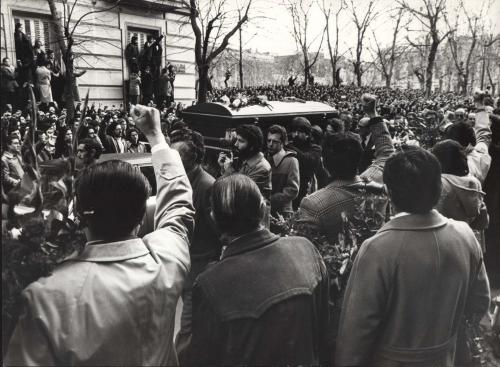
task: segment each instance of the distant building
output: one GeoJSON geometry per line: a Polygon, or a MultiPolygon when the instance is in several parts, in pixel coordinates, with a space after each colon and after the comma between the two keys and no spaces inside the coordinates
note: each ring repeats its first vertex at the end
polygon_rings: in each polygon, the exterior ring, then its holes
{"type": "MultiPolygon", "coordinates": [[[[174,83],[176,100],[188,104],[195,99],[195,76],[194,39],[188,16],[188,12],[180,0],[122,0],[118,6],[110,10],[90,15],[84,18],[75,31],[75,44],[74,49],[77,69],[88,71],[78,81],[81,96],[85,95],[87,88],[91,90],[89,101],[99,101],[106,105],[119,105],[123,101],[126,94],[125,84],[128,79],[128,73],[124,58],[124,49],[134,34],[139,38],[139,47],[143,46],[149,34],[155,35],[165,34],[162,44],[163,49],[162,62],[163,68],[169,62],[177,68],[177,75],[174,83]]],[[[14,28],[15,23],[22,22],[26,34],[30,36],[33,43],[37,39],[42,39],[46,49],[51,48],[60,57],[59,49],[52,25],[52,19],[47,1],[37,0],[1,0],[1,58],[8,56],[15,61],[14,28]]],[[[111,0],[68,0],[70,6],[76,1],[71,24],[75,23],[80,16],[91,11],[108,9],[114,4],[111,0]]],[[[54,1],[62,14],[62,2],[54,1]]]]}

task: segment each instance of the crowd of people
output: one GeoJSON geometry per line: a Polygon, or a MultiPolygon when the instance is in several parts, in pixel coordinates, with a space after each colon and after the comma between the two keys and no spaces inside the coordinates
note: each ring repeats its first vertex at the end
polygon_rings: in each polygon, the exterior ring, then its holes
{"type": "MultiPolygon", "coordinates": [[[[76,79],[84,75],[87,70],[79,70],[73,65],[72,75],[75,79],[72,87],[68,87],[64,63],[60,63],[53,50],[45,47],[40,39],[33,40],[25,34],[22,23],[16,23],[14,36],[15,42],[16,60],[12,60],[8,57],[2,58],[1,73],[1,80],[2,106],[11,105],[15,109],[22,109],[26,106],[29,96],[26,87],[27,83],[33,87],[36,99],[43,107],[51,107],[62,108],[66,101],[66,93],[72,93],[73,101],[80,102],[80,97],[76,79]],[[65,85],[69,89],[65,91],[65,85]]],[[[174,100],[174,84],[176,73],[174,65],[167,63],[166,68],[161,68],[163,48],[160,43],[164,36],[155,37],[148,35],[145,44],[139,47],[138,42],[138,37],[134,35],[125,49],[124,56],[128,70],[127,93],[128,101],[133,104],[141,103],[147,105],[152,101],[158,106],[169,106],[174,100]]],[[[69,57],[74,58],[72,51],[69,57]]]]}
{"type": "MultiPolygon", "coordinates": [[[[237,365],[436,366],[467,365],[461,353],[464,320],[477,323],[491,309],[489,278],[498,285],[500,222],[500,112],[497,100],[485,91],[468,98],[451,93],[437,93],[427,100],[421,91],[347,86],[269,86],[214,90],[211,100],[229,100],[243,96],[265,95],[268,100],[323,101],[337,110],[323,125],[313,125],[306,117],[295,116],[287,126],[276,124],[263,131],[257,124],[244,124],[228,132],[229,148],[218,155],[216,165],[208,166],[203,136],[182,120],[183,105],[173,102],[172,70],[160,70],[154,61],[160,42],[150,38],[150,61],[138,54],[134,37],[126,52],[132,88],[144,88],[130,98],[135,105],[141,93],[143,105],[125,107],[77,106],[74,120],[69,122],[61,103],[46,103],[47,88],[39,81],[36,117],[30,105],[18,106],[2,86],[2,201],[6,206],[22,184],[27,167],[59,159],[74,165],[73,210],[89,240],[83,251],[69,258],[48,277],[35,282],[25,289],[23,310],[7,350],[5,365],[237,365]],[[300,236],[282,236],[272,232],[271,222],[277,218],[306,225],[337,244],[345,218],[356,211],[357,199],[367,190],[388,198],[378,210],[387,222],[359,248],[346,286],[339,319],[331,310],[332,277],[311,240],[300,236]],[[157,185],[154,230],[141,239],[137,238],[152,187],[138,169],[117,159],[98,163],[101,153],[151,153],[157,185]],[[144,84],[149,74],[165,75],[167,94],[149,93],[144,84]],[[178,298],[183,300],[180,330],[174,339],[174,321],[178,298]]],[[[42,61],[36,61],[35,75],[56,75],[58,71],[42,61]]],[[[34,67],[21,59],[22,78],[15,76],[10,83],[25,80],[34,67]]],[[[35,60],[46,60],[39,52],[35,60]]]]}

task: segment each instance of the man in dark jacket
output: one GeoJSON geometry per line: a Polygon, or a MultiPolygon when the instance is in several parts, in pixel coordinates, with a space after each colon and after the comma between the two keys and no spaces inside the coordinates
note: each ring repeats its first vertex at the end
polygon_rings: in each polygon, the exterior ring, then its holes
{"type": "Polygon", "coordinates": [[[142,104],[144,105],[148,105],[151,101],[153,97],[154,89],[154,84],[153,77],[151,73],[151,69],[150,66],[146,66],[145,69],[144,73],[142,76],[142,93],[143,97],[142,104]]]}
{"type": "Polygon", "coordinates": [[[210,216],[210,195],[215,179],[201,167],[205,151],[202,134],[186,129],[176,131],[170,136],[172,148],[178,151],[182,161],[193,190],[193,203],[195,210],[195,227],[189,251],[191,260],[191,268],[182,293],[183,306],[181,320],[181,327],[176,339],[176,349],[183,365],[184,351],[189,343],[191,336],[192,304],[192,288],[194,281],[210,262],[220,259],[221,245],[213,221],[210,216]]]}
{"type": "Polygon", "coordinates": [[[324,177],[328,175],[324,170],[321,160],[322,150],[320,146],[311,143],[311,131],[312,127],[309,121],[303,117],[296,117],[292,120],[290,128],[291,142],[286,147],[287,150],[292,150],[296,152],[300,171],[300,186],[298,194],[293,203],[293,209],[297,210],[302,199],[307,195],[315,174],[317,175],[318,181],[323,181],[324,177]]]}
{"type": "Polygon", "coordinates": [[[294,151],[287,151],[283,148],[286,145],[287,135],[286,129],[279,125],[274,125],[269,128],[267,138],[268,157],[267,158],[271,165],[272,175],[271,214],[275,217],[278,213],[287,218],[291,217],[293,213],[292,202],[297,196],[300,184],[299,164],[294,151]]]}
{"type": "Polygon", "coordinates": [[[15,28],[14,38],[15,42],[16,58],[18,62],[19,70],[19,76],[21,84],[23,87],[25,82],[33,83],[34,52],[30,38],[23,32],[23,25],[20,23],[16,23],[15,28]]]}
{"type": "Polygon", "coordinates": [[[229,243],[219,262],[210,267],[198,277],[193,288],[193,337],[184,364],[201,366],[216,365],[316,365],[324,361],[325,322],[328,318],[328,286],[325,265],[313,244],[301,237],[278,237],[259,225],[264,214],[264,201],[255,182],[245,175],[235,174],[217,179],[213,187],[212,198],[212,215],[220,231],[229,243]]]}
{"type": "Polygon", "coordinates": [[[130,43],[126,46],[125,53],[125,57],[129,73],[131,73],[134,68],[139,66],[138,65],[139,51],[138,44],[138,40],[137,36],[133,36],[130,43]]]}

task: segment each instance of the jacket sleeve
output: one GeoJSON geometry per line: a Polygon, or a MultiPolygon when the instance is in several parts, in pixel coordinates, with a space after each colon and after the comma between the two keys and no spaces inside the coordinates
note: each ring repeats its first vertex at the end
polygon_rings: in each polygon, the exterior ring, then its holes
{"type": "Polygon", "coordinates": [[[487,176],[491,163],[491,157],[488,150],[491,140],[492,133],[490,127],[489,116],[487,112],[478,112],[476,115],[476,120],[474,129],[476,134],[476,144],[472,152],[468,154],[467,158],[470,174],[479,179],[482,184],[487,176]]]}
{"type": "Polygon", "coordinates": [[[271,207],[279,207],[283,205],[288,202],[290,202],[296,198],[298,194],[300,183],[299,165],[297,159],[291,156],[290,160],[290,164],[288,168],[288,173],[286,186],[283,188],[282,192],[278,192],[271,195],[271,207]]]}
{"type": "Polygon", "coordinates": [[[385,308],[385,304],[388,297],[390,286],[387,280],[391,278],[391,265],[387,266],[385,257],[377,251],[375,243],[365,242],[362,246],[354,262],[345,293],[340,320],[337,340],[336,361],[336,366],[354,366],[369,365],[372,350],[376,346],[379,328],[382,322],[385,308]]]}
{"type": "Polygon", "coordinates": [[[159,150],[152,154],[152,159],[156,177],[157,185],[155,220],[155,230],[166,228],[176,233],[186,239],[191,236],[194,228],[194,210],[192,200],[192,189],[178,153],[171,148],[167,147],[168,148],[159,150]]]}
{"type": "Polygon", "coordinates": [[[9,344],[4,361],[4,366],[51,366],[61,364],[56,358],[52,347],[48,337],[48,332],[50,332],[42,322],[43,318],[37,315],[37,310],[35,304],[30,296],[31,292],[24,291],[22,297],[24,305],[24,310],[19,318],[9,344]]]}
{"type": "Polygon", "coordinates": [[[475,271],[472,276],[467,302],[465,310],[465,314],[469,316],[476,316],[480,319],[488,310],[490,305],[490,289],[489,282],[484,263],[481,248],[474,236],[471,236],[471,240],[475,242],[475,247],[476,255],[479,260],[476,268],[471,271],[475,271]]]}
{"type": "Polygon", "coordinates": [[[381,183],[382,183],[382,176],[385,163],[394,152],[394,146],[388,129],[383,119],[379,117],[376,117],[371,120],[370,132],[374,141],[375,151],[374,159],[372,163],[361,175],[361,177],[381,183]]]}

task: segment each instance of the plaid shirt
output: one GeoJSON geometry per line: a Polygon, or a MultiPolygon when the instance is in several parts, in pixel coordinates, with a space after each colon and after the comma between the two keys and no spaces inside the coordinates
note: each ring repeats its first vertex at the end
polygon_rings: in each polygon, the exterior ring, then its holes
{"type": "Polygon", "coordinates": [[[354,178],[349,180],[335,180],[325,187],[304,198],[300,203],[298,222],[307,224],[316,227],[321,233],[325,234],[332,243],[336,242],[338,234],[342,227],[342,212],[349,214],[353,212],[355,208],[355,199],[358,195],[357,189],[349,189],[348,186],[355,183],[359,183],[364,181],[358,176],[354,178]]]}

